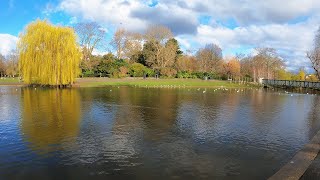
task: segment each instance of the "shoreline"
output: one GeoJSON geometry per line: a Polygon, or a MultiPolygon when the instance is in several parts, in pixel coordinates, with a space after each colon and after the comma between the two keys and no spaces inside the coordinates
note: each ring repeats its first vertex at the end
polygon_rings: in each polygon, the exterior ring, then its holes
{"type": "Polygon", "coordinates": [[[274,180],[293,179],[300,179],[305,173],[311,164],[317,156],[320,150],[320,129],[307,144],[302,147],[292,158],[273,175],[267,179],[270,180],[274,180]]]}
{"type": "Polygon", "coordinates": [[[259,87],[261,86],[251,83],[237,83],[228,81],[218,80],[212,80],[190,79],[180,79],[176,78],[172,79],[161,79],[149,78],[145,79],[141,78],[124,78],[120,79],[106,78],[83,78],[77,79],[76,83],[71,86],[74,87],[92,87],[115,86],[131,86],[150,87],[154,88],[159,87],[177,87],[200,88],[215,88],[219,87],[238,88],[246,88],[259,87]]]}
{"type": "MultiPolygon", "coordinates": [[[[92,87],[118,86],[126,86],[133,87],[131,86],[148,87],[156,88],[159,87],[177,87],[200,88],[216,88],[220,87],[233,88],[243,88],[262,87],[257,84],[249,83],[243,83],[227,81],[219,80],[212,80],[190,79],[180,79],[176,78],[172,79],[161,79],[149,78],[145,79],[141,78],[129,78],[131,77],[118,79],[114,78],[96,77],[94,78],[77,78],[74,84],[71,85],[71,88],[92,87]]],[[[22,82],[0,82],[0,86],[11,86],[15,87],[28,86],[22,82]]]]}

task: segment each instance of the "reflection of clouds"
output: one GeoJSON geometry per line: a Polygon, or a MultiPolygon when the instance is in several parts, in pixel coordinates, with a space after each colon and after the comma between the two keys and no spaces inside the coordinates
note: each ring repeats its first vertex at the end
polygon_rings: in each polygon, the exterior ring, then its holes
{"type": "Polygon", "coordinates": [[[7,123],[13,120],[19,119],[20,103],[19,97],[20,93],[20,89],[13,88],[9,87],[0,87],[0,123],[7,123]]]}
{"type": "Polygon", "coordinates": [[[169,141],[170,142],[165,142],[161,144],[157,147],[163,159],[166,163],[166,167],[169,174],[174,174],[179,171],[183,170],[192,172],[194,174],[199,174],[204,173],[203,175],[210,173],[209,169],[214,168],[215,165],[218,165],[218,161],[217,164],[210,162],[211,161],[209,157],[204,153],[199,153],[196,151],[196,147],[193,146],[191,142],[188,142],[188,140],[181,138],[174,138],[169,141]]]}
{"type": "Polygon", "coordinates": [[[312,122],[313,125],[306,121],[306,115],[308,112],[314,116],[317,114],[309,112],[313,105],[310,97],[306,97],[306,95],[277,95],[280,93],[272,93],[260,91],[251,91],[249,90],[241,95],[229,94],[219,94],[220,98],[212,96],[202,99],[198,97],[196,101],[183,101],[178,108],[177,123],[177,127],[184,137],[194,144],[193,148],[189,143],[177,140],[168,140],[170,143],[163,144],[162,153],[166,156],[170,157],[170,162],[175,163],[174,169],[178,167],[193,168],[202,167],[202,171],[206,171],[206,166],[211,168],[213,172],[207,171],[207,174],[218,173],[228,173],[247,172],[248,170],[242,167],[250,167],[254,164],[261,163],[261,158],[268,163],[259,165],[257,172],[271,167],[267,164],[278,163],[293,153],[307,141],[306,133],[310,132],[309,128],[313,127],[318,121],[312,122]],[[198,163],[197,159],[204,159],[204,163],[208,158],[212,158],[205,167],[198,163]],[[195,163],[187,165],[184,160],[195,163]],[[178,160],[182,158],[182,162],[178,160]],[[197,152],[205,151],[201,153],[197,152]]]}
{"type": "MultiPolygon", "coordinates": [[[[202,107],[197,104],[193,103],[181,103],[181,104],[178,110],[178,123],[179,129],[183,131],[185,130],[189,132],[191,130],[197,139],[201,139],[203,140],[207,137],[207,133],[210,132],[211,128],[210,124],[208,124],[210,118],[206,118],[204,114],[203,114],[205,110],[201,108],[202,107]]],[[[216,120],[212,119],[210,120],[214,121],[216,120]]]]}
{"type": "Polygon", "coordinates": [[[264,94],[265,92],[248,91],[240,95],[233,92],[214,94],[208,90],[207,94],[190,92],[189,94],[165,90],[136,91],[132,88],[115,90],[107,94],[104,90],[94,88],[91,94],[80,94],[91,101],[82,102],[82,111],[86,112],[83,118],[80,134],[74,137],[74,143],[62,142],[63,151],[60,156],[64,165],[83,166],[88,168],[89,173],[114,174],[112,173],[126,174],[149,177],[160,174],[164,177],[175,176],[180,178],[191,177],[212,179],[226,176],[251,177],[255,176],[260,177],[264,172],[270,173],[270,166],[276,164],[283,160],[299,146],[306,141],[300,134],[310,131],[301,124],[308,123],[296,115],[299,111],[289,112],[299,123],[294,122],[290,119],[280,116],[292,108],[301,107],[303,103],[310,104],[310,102],[302,99],[287,99],[292,97],[286,97],[282,98],[274,94],[264,94]],[[295,132],[296,128],[300,128],[302,132],[295,132]],[[253,167],[255,168],[255,172],[251,172],[253,167]],[[294,142],[292,144],[285,141],[294,142]]]}
{"type": "Polygon", "coordinates": [[[137,155],[138,155],[139,151],[139,149],[137,149],[137,144],[138,140],[137,137],[133,136],[129,133],[125,134],[116,134],[106,139],[105,139],[103,144],[105,148],[106,152],[107,150],[110,155],[110,159],[115,160],[123,160],[128,159],[137,155]]]}
{"type": "Polygon", "coordinates": [[[10,121],[11,117],[12,114],[13,116],[12,109],[13,109],[12,104],[8,103],[8,101],[12,99],[13,98],[11,98],[7,96],[1,96],[0,101],[0,110],[1,114],[0,119],[0,123],[5,123],[10,121]]]}
{"type": "MultiPolygon", "coordinates": [[[[82,127],[82,133],[79,137],[77,143],[77,149],[75,150],[69,151],[69,156],[72,157],[72,162],[76,164],[79,162],[87,164],[97,163],[98,164],[115,163],[114,169],[119,169],[124,166],[134,166],[138,164],[131,162],[131,160],[138,157],[141,152],[140,143],[143,138],[143,126],[139,112],[139,108],[135,106],[129,106],[113,105],[108,103],[98,102],[94,101],[89,111],[91,115],[86,117],[86,126],[82,127]]],[[[112,169],[107,169],[104,171],[111,171],[112,169]]]]}
{"type": "Polygon", "coordinates": [[[117,106],[115,113],[115,119],[112,130],[112,135],[107,138],[103,143],[103,144],[107,151],[112,152],[112,158],[121,160],[128,159],[135,156],[140,152],[139,145],[140,145],[139,141],[141,141],[143,133],[143,127],[141,114],[141,110],[135,106],[117,106]]]}
{"type": "Polygon", "coordinates": [[[222,135],[221,132],[226,128],[226,124],[230,123],[236,119],[240,99],[238,94],[233,93],[228,95],[222,94],[215,94],[201,99],[197,98],[197,101],[193,101],[185,102],[181,103],[178,109],[178,123],[179,129],[183,131],[186,130],[190,133],[190,129],[192,134],[198,141],[203,143],[207,140],[212,140],[222,135]]]}
{"type": "Polygon", "coordinates": [[[231,158],[229,153],[218,151],[216,147],[209,146],[204,144],[202,145],[196,144],[190,139],[185,137],[169,136],[166,141],[156,144],[152,147],[152,151],[157,152],[159,157],[155,157],[154,155],[144,157],[147,162],[151,162],[148,165],[154,168],[164,169],[166,174],[171,175],[175,175],[180,178],[190,179],[190,177],[198,179],[199,178],[212,178],[223,177],[227,175],[236,175],[239,171],[240,166],[238,161],[231,158]]]}
{"type": "Polygon", "coordinates": [[[125,163],[129,162],[129,159],[134,157],[138,154],[139,150],[137,148],[138,141],[136,135],[131,134],[127,132],[120,134],[116,134],[110,133],[106,134],[95,132],[98,135],[93,135],[82,137],[78,143],[79,149],[72,155],[76,157],[75,161],[80,161],[84,163],[106,163],[110,161],[112,162],[125,163]]]}
{"type": "Polygon", "coordinates": [[[309,132],[309,139],[310,139],[316,134],[320,127],[320,123],[319,118],[320,120],[320,115],[319,106],[318,106],[320,102],[320,96],[319,95],[310,97],[312,100],[312,104],[310,108],[310,111],[308,115],[308,121],[309,119],[308,128],[310,129],[309,132]]]}

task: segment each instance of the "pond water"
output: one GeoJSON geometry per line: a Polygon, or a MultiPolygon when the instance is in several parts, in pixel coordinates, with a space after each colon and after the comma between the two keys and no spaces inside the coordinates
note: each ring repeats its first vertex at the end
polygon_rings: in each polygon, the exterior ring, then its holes
{"type": "Polygon", "coordinates": [[[263,89],[208,89],[203,93],[204,89],[170,88],[107,87],[93,88],[79,88],[58,90],[54,89],[4,87],[0,87],[0,179],[86,179],[90,178],[157,179],[185,178],[192,179],[206,178],[227,179],[264,179],[269,177],[290,160],[298,150],[306,144],[320,128],[320,113],[318,107],[320,100],[319,95],[287,93],[280,91],[267,91],[263,89]]]}

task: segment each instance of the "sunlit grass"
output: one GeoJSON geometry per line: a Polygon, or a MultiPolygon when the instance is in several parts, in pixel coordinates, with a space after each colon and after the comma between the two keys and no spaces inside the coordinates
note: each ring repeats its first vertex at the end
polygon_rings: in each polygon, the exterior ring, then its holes
{"type": "Polygon", "coordinates": [[[19,83],[19,78],[6,78],[2,77],[1,79],[0,77],[0,84],[13,83],[19,83]]]}
{"type": "MultiPolygon", "coordinates": [[[[204,87],[208,88],[213,87],[219,87],[240,88],[253,87],[257,85],[248,83],[244,84],[227,81],[215,80],[206,80],[208,81],[197,79],[157,79],[151,78],[153,79],[131,78],[118,79],[108,78],[78,78],[75,85],[77,87],[89,87],[112,86],[137,86],[160,87],[170,86],[177,87],[204,87]]],[[[17,84],[24,84],[21,82],[19,82],[19,78],[0,78],[0,85],[17,84]]]]}
{"type": "Polygon", "coordinates": [[[141,86],[158,87],[164,86],[197,87],[219,87],[224,86],[222,87],[237,88],[242,88],[255,86],[252,84],[243,84],[226,81],[216,80],[206,80],[208,81],[197,79],[145,79],[147,80],[141,79],[128,79],[130,78],[122,79],[117,79],[101,78],[103,79],[95,78],[86,78],[82,79],[78,79],[76,85],[82,87],[87,87],[108,86],[141,86]]]}

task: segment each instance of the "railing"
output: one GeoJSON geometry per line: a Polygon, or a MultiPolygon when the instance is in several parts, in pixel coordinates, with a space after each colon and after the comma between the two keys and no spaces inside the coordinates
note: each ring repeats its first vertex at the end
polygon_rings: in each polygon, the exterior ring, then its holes
{"type": "Polygon", "coordinates": [[[304,88],[320,89],[320,82],[302,81],[284,80],[279,80],[267,79],[263,79],[262,82],[263,85],[266,86],[284,87],[304,88]]]}

